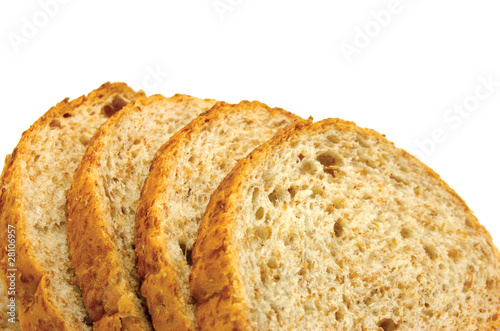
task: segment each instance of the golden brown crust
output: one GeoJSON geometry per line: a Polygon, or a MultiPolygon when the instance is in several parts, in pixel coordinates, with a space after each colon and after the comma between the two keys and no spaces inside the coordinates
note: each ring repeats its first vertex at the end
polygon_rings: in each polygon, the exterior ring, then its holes
{"type": "Polygon", "coordinates": [[[168,99],[160,95],[154,95],[147,98],[138,98],[135,103],[126,107],[101,127],[91,141],[87,151],[75,174],[71,188],[68,194],[66,210],[68,217],[68,238],[72,261],[83,295],[85,304],[93,320],[100,322],[96,324],[96,329],[102,325],[106,325],[102,329],[106,329],[109,322],[101,322],[102,318],[112,322],[117,315],[122,322],[126,320],[135,328],[145,330],[151,330],[150,322],[145,318],[145,310],[137,300],[138,295],[130,282],[129,272],[124,265],[113,234],[107,230],[112,222],[108,204],[103,192],[103,179],[99,172],[100,155],[108,142],[108,138],[115,133],[120,122],[132,112],[141,112],[143,108],[152,104],[168,102],[175,103],[185,103],[192,102],[195,98],[178,94],[168,99]]]}
{"type": "MultiPolygon", "coordinates": [[[[20,322],[23,328],[29,330],[45,329],[70,330],[75,323],[67,320],[69,318],[55,307],[52,301],[54,294],[48,290],[49,274],[45,268],[37,263],[34,256],[35,249],[26,234],[26,225],[30,220],[26,218],[23,201],[30,200],[25,195],[22,179],[26,169],[26,163],[33,147],[41,138],[39,133],[55,119],[67,114],[71,114],[81,105],[85,103],[91,104],[106,95],[119,94],[127,94],[134,97],[136,93],[123,83],[105,83],[98,89],[92,92],[87,96],[82,96],[69,102],[68,97],[50,109],[25,132],[11,155],[6,158],[6,162],[2,174],[1,185],[0,214],[1,242],[7,242],[7,230],[9,225],[16,227],[16,246],[17,251],[16,260],[17,277],[16,282],[18,293],[17,299],[20,322]]],[[[8,268],[7,259],[7,250],[1,249],[1,267],[2,279],[4,279],[8,268]]]]}
{"type": "Polygon", "coordinates": [[[94,330],[113,331],[140,331],[145,330],[139,318],[135,316],[131,316],[129,313],[123,314],[117,313],[110,316],[105,316],[98,321],[99,322],[94,323],[94,330]]]}
{"type": "MultiPolygon", "coordinates": [[[[213,194],[199,228],[192,254],[193,265],[190,279],[192,294],[197,301],[197,322],[200,330],[211,329],[216,325],[218,330],[249,329],[248,319],[249,317],[248,304],[241,281],[240,271],[237,266],[238,250],[233,241],[234,220],[237,216],[233,201],[239,201],[243,196],[243,192],[239,189],[250,172],[260,168],[271,153],[286,141],[293,140],[298,134],[320,132],[331,125],[341,132],[355,132],[364,136],[370,136],[383,144],[388,144],[398,157],[407,160],[423,171],[427,175],[437,180],[440,186],[456,198],[458,202],[470,217],[473,227],[483,235],[494,252],[498,264],[500,260],[499,250],[494,246],[490,235],[473,214],[462,199],[432,170],[420,161],[403,150],[397,148],[382,135],[372,130],[357,127],[354,123],[336,119],[328,119],[313,124],[307,121],[298,121],[278,135],[260,147],[256,149],[247,157],[238,163],[220,185],[213,194]]],[[[488,324],[484,329],[495,330],[500,326],[500,321],[497,315],[488,319],[488,324]]],[[[500,306],[495,310],[500,312],[500,306]]]]}
{"type": "Polygon", "coordinates": [[[150,277],[146,278],[141,288],[142,294],[147,300],[148,308],[156,330],[165,330],[167,325],[169,330],[195,330],[195,326],[185,312],[184,306],[179,298],[180,288],[177,281],[177,272],[167,264],[159,272],[154,274],[150,277]]]}
{"type": "Polygon", "coordinates": [[[213,122],[232,113],[260,111],[265,108],[272,115],[285,116],[292,120],[299,117],[278,108],[270,108],[258,102],[243,101],[238,105],[230,105],[223,102],[217,103],[213,108],[202,114],[181,130],[172,136],[168,142],[164,144],[156,154],[151,167],[150,172],[143,189],[136,219],[136,255],[139,275],[144,282],[142,286],[142,293],[146,298],[155,328],[159,330],[194,330],[195,326],[189,316],[188,309],[181,294],[179,281],[180,277],[174,267],[165,243],[165,230],[160,221],[168,211],[168,204],[163,193],[174,179],[168,175],[170,171],[178,161],[175,156],[179,153],[183,153],[185,147],[193,137],[195,137],[213,122]]]}

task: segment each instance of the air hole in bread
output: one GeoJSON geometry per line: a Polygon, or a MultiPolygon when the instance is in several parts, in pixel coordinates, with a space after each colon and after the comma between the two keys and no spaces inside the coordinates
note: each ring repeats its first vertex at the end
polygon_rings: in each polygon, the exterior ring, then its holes
{"type": "Polygon", "coordinates": [[[377,325],[385,331],[393,331],[397,330],[398,326],[397,325],[392,319],[388,318],[381,320],[377,325]]]}
{"type": "Polygon", "coordinates": [[[305,162],[304,160],[300,168],[300,172],[303,174],[308,174],[312,175],[316,174],[317,170],[318,170],[315,162],[311,160],[306,160],[305,162]]]}
{"type": "Polygon", "coordinates": [[[103,114],[108,118],[115,114],[117,112],[109,105],[104,105],[106,106],[102,107],[101,112],[103,114]]]}
{"type": "Polygon", "coordinates": [[[42,233],[46,233],[48,230],[48,226],[46,225],[42,225],[44,224],[36,223],[38,224],[34,224],[36,225],[34,226],[36,230],[42,233]]]}
{"type": "Polygon", "coordinates": [[[268,197],[271,203],[276,206],[277,205],[278,197],[276,190],[275,190],[269,194],[268,197]]]}
{"type": "Polygon", "coordinates": [[[414,189],[414,192],[416,196],[421,196],[423,192],[421,187],[420,186],[416,186],[414,189]]]}
{"type": "Polygon", "coordinates": [[[329,141],[335,144],[339,143],[339,138],[335,135],[328,135],[327,134],[326,139],[329,141]]]}
{"type": "Polygon", "coordinates": [[[268,261],[267,264],[268,267],[272,269],[277,269],[278,267],[278,263],[276,258],[275,257],[271,257],[268,261]]]}
{"type": "Polygon", "coordinates": [[[195,159],[195,157],[194,156],[190,156],[188,160],[189,163],[194,163],[195,159]]]}
{"type": "Polygon", "coordinates": [[[256,218],[257,220],[261,220],[264,216],[264,209],[263,207],[259,207],[256,212],[256,218]]]}
{"type": "Polygon", "coordinates": [[[295,241],[298,235],[292,232],[287,236],[286,236],[284,240],[284,244],[287,246],[292,246],[295,241]]]}
{"type": "Polygon", "coordinates": [[[345,314],[344,313],[341,308],[335,312],[335,319],[339,322],[341,322],[343,319],[345,314]]]}
{"type": "Polygon", "coordinates": [[[82,134],[80,137],[80,142],[83,146],[87,146],[90,141],[91,137],[86,134],[82,134]]]}
{"type": "Polygon", "coordinates": [[[128,102],[123,99],[119,96],[115,96],[111,102],[111,103],[106,105],[101,109],[101,113],[108,117],[108,118],[112,116],[117,112],[127,105],[128,102]]]}
{"type": "MultiPolygon", "coordinates": [[[[233,142],[228,148],[227,146],[228,150],[229,150],[237,152],[239,152],[241,148],[241,145],[239,143],[233,142]]],[[[244,148],[248,147],[246,146],[246,144],[244,148]]],[[[257,146],[259,145],[257,144],[256,144],[257,146]]]]}
{"type": "Polygon", "coordinates": [[[336,237],[341,237],[344,231],[343,226],[340,221],[336,221],[334,225],[334,233],[336,237]]]}
{"type": "Polygon", "coordinates": [[[299,160],[302,161],[305,157],[301,152],[298,156],[299,160]]]}
{"type": "Polygon", "coordinates": [[[465,221],[465,225],[470,228],[474,228],[474,224],[471,220],[467,218],[465,221]]]}
{"type": "Polygon", "coordinates": [[[68,118],[72,116],[72,115],[68,113],[64,113],[66,114],[63,114],[63,118],[68,118]]]}
{"type": "Polygon", "coordinates": [[[372,297],[370,296],[368,296],[363,299],[363,303],[367,306],[368,306],[374,301],[372,297]]]}
{"type": "Polygon", "coordinates": [[[345,200],[340,198],[336,198],[332,200],[334,208],[339,209],[344,209],[345,207],[344,202],[345,200]]]}
{"type": "Polygon", "coordinates": [[[269,239],[272,233],[272,229],[269,227],[260,226],[256,226],[254,230],[257,237],[264,240],[269,239]]]}
{"type": "Polygon", "coordinates": [[[472,286],[472,276],[469,276],[467,280],[464,281],[463,288],[463,292],[465,293],[469,291],[472,286]]]}
{"type": "Polygon", "coordinates": [[[289,120],[283,119],[279,120],[274,121],[273,126],[278,127],[282,127],[289,122],[287,121],[289,120]]]}
{"type": "Polygon", "coordinates": [[[317,161],[321,163],[324,168],[326,168],[337,165],[341,165],[342,164],[341,157],[334,152],[333,151],[329,151],[324,153],[319,154],[316,158],[317,161]]]}
{"type": "Polygon", "coordinates": [[[292,187],[288,188],[288,193],[290,194],[290,198],[293,199],[294,199],[295,195],[296,195],[297,191],[295,186],[290,186],[292,187]]]}
{"type": "Polygon", "coordinates": [[[50,124],[49,125],[50,128],[62,128],[62,126],[59,120],[52,120],[50,124]]]}
{"type": "Polygon", "coordinates": [[[252,203],[255,205],[257,203],[259,196],[260,192],[258,188],[254,188],[252,195],[252,203]]]}
{"type": "Polygon", "coordinates": [[[40,157],[40,155],[36,155],[34,158],[34,162],[37,162],[40,157]]]}
{"type": "Polygon", "coordinates": [[[431,260],[435,260],[438,256],[437,252],[436,251],[433,247],[429,245],[425,245],[424,248],[424,249],[426,253],[429,257],[431,260]]]}
{"type": "Polygon", "coordinates": [[[411,231],[407,228],[402,228],[400,232],[401,236],[406,239],[411,237],[411,231]]]}
{"type": "Polygon", "coordinates": [[[342,298],[343,302],[349,310],[350,305],[350,301],[346,294],[342,294],[342,298]]]}
{"type": "Polygon", "coordinates": [[[312,190],[312,194],[311,197],[313,198],[320,197],[324,196],[325,190],[325,188],[321,186],[317,185],[314,185],[311,190],[312,190]]]}
{"type": "Polygon", "coordinates": [[[448,251],[448,255],[451,259],[456,260],[458,257],[458,251],[454,248],[450,248],[448,251]]]}
{"type": "Polygon", "coordinates": [[[372,200],[373,198],[373,196],[369,195],[371,194],[365,193],[362,197],[362,199],[367,200],[372,200]]]}
{"type": "Polygon", "coordinates": [[[337,167],[330,167],[328,168],[323,168],[323,171],[328,174],[334,178],[338,178],[338,175],[339,171],[337,167]]]}

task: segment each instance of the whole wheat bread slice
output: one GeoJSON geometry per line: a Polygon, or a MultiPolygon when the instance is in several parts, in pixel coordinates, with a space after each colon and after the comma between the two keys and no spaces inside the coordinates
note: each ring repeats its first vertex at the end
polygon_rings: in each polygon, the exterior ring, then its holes
{"type": "Polygon", "coordinates": [[[64,100],[48,111],[25,132],[12,154],[7,156],[1,180],[0,217],[1,243],[7,243],[9,227],[15,227],[16,252],[15,261],[9,260],[5,244],[1,251],[1,279],[5,282],[7,269],[16,269],[15,295],[21,327],[25,330],[91,330],[91,324],[83,303],[70,261],[66,233],[66,221],[64,209],[66,196],[73,174],[83,155],[90,138],[101,124],[125,105],[136,98],[137,94],[123,83],[107,83],[87,96],[83,96],[72,101],[64,100]]]}
{"type": "Polygon", "coordinates": [[[95,330],[122,329],[150,330],[151,326],[143,299],[140,293],[140,285],[135,266],[134,242],[134,232],[136,208],[144,181],[149,171],[151,160],[158,149],[174,133],[202,112],[210,108],[216,101],[208,99],[204,100],[183,95],[176,95],[170,98],[155,95],[148,98],[140,98],[134,103],[125,108],[111,120],[100,128],[92,140],[75,174],[67,200],[68,230],[68,238],[72,261],[79,285],[82,289],[84,301],[90,315],[95,322],[95,330]]]}
{"type": "Polygon", "coordinates": [[[190,269],[190,254],[199,223],[203,215],[211,193],[239,159],[245,156],[252,150],[272,137],[278,130],[290,124],[299,117],[278,108],[270,108],[261,103],[244,101],[236,105],[221,102],[194,120],[171,138],[157,153],[152,163],[150,173],[145,183],[139,204],[136,220],[136,252],[139,275],[144,282],[142,288],[156,330],[195,330],[194,304],[190,295],[188,280],[190,269]]]}
{"type": "Polygon", "coordinates": [[[285,329],[308,330],[324,329],[351,330],[495,330],[500,324],[500,255],[489,234],[479,223],[462,199],[428,167],[375,132],[338,119],[329,119],[312,124],[306,121],[290,127],[239,162],[214,193],[201,223],[192,255],[191,290],[197,302],[197,321],[200,329],[285,329]]]}

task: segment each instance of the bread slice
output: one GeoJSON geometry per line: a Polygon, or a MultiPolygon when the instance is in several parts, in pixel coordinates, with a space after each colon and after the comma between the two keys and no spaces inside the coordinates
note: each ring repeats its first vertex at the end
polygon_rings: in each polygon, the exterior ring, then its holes
{"type": "Polygon", "coordinates": [[[306,121],[294,125],[256,150],[239,162],[214,193],[201,223],[192,254],[193,265],[191,279],[192,294],[197,301],[197,321],[200,329],[285,329],[308,330],[330,329],[343,330],[495,330],[500,324],[500,255],[487,231],[483,228],[464,202],[438,175],[415,158],[386,140],[381,134],[338,119],[329,119],[312,124],[306,121]]]}
{"type": "Polygon", "coordinates": [[[272,137],[278,130],[292,123],[298,117],[278,108],[270,108],[261,103],[244,101],[236,105],[221,102],[194,120],[171,138],[156,154],[140,200],[136,220],[136,252],[139,275],[144,282],[142,288],[156,330],[195,330],[194,304],[190,295],[188,280],[190,268],[190,253],[198,227],[211,193],[239,159],[245,156],[253,149],[272,137]]]}
{"type": "Polygon", "coordinates": [[[48,111],[25,132],[11,155],[7,156],[1,180],[0,216],[1,242],[7,243],[9,229],[15,228],[16,251],[15,262],[8,259],[8,251],[3,247],[1,251],[1,279],[5,282],[8,269],[15,269],[16,279],[16,299],[21,327],[25,330],[91,330],[91,325],[70,263],[66,232],[66,221],[64,209],[67,191],[73,174],[85,150],[90,138],[101,124],[125,105],[136,98],[137,94],[123,83],[106,83],[86,97],[83,96],[72,101],[64,100],[48,111]]]}
{"type": "Polygon", "coordinates": [[[176,95],[170,98],[156,95],[146,98],[140,98],[134,103],[125,108],[111,120],[100,128],[92,140],[75,174],[67,200],[68,230],[68,238],[72,261],[79,285],[82,289],[85,304],[93,320],[97,322],[94,326],[96,330],[125,329],[150,330],[151,326],[140,292],[139,282],[135,268],[134,239],[135,213],[141,190],[155,152],[174,133],[202,112],[210,108],[216,101],[208,99],[204,100],[184,95],[176,95]]]}

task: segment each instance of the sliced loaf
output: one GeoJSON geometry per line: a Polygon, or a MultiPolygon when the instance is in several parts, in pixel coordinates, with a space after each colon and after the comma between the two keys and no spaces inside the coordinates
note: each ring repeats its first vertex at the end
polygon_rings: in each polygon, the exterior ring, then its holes
{"type": "Polygon", "coordinates": [[[1,242],[7,243],[9,225],[15,227],[16,253],[14,265],[10,265],[6,249],[1,249],[1,279],[5,282],[7,269],[16,269],[16,295],[20,324],[24,330],[91,330],[91,322],[86,312],[70,261],[66,233],[66,221],[64,209],[67,191],[70,185],[72,176],[84,153],[90,138],[100,125],[129,102],[136,98],[137,94],[123,83],[107,83],[87,96],[83,96],[72,101],[64,100],[48,111],[25,132],[12,154],[7,157],[1,180],[0,216],[1,242]]]}
{"type": "Polygon", "coordinates": [[[221,102],[194,120],[170,139],[157,153],[152,164],[150,173],[145,183],[137,213],[136,224],[136,251],[139,275],[145,281],[142,286],[142,293],[146,297],[149,310],[156,330],[195,330],[194,303],[190,295],[188,280],[190,269],[190,256],[198,225],[202,217],[211,193],[239,159],[245,156],[253,149],[272,137],[278,130],[290,124],[299,117],[278,108],[270,108],[261,103],[244,101],[237,105],[228,104],[221,102]]]}
{"type": "Polygon", "coordinates": [[[168,138],[202,112],[210,108],[216,102],[177,94],[171,98],[155,95],[148,98],[140,98],[134,103],[125,108],[113,118],[100,128],[92,140],[75,174],[67,200],[68,238],[72,261],[79,285],[82,289],[84,301],[90,315],[95,322],[94,328],[99,330],[118,329],[150,330],[151,326],[143,299],[140,293],[140,285],[135,266],[134,239],[135,213],[143,183],[149,171],[151,161],[155,153],[168,138]]]}
{"type": "Polygon", "coordinates": [[[338,119],[329,119],[312,124],[306,121],[296,124],[254,151],[246,158],[239,162],[214,193],[200,225],[192,255],[191,290],[197,302],[197,322],[201,330],[285,329],[306,330],[332,329],[343,330],[494,330],[500,326],[500,255],[489,234],[481,225],[464,202],[438,175],[415,158],[386,140],[381,134],[338,119]]]}

